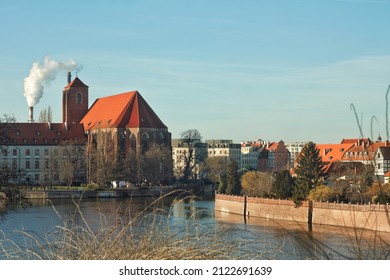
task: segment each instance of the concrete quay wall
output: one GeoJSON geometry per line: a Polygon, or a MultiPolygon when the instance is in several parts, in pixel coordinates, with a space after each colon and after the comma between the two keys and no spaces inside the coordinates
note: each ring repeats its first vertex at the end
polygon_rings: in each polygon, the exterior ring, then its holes
{"type": "Polygon", "coordinates": [[[359,205],[336,203],[313,202],[309,208],[309,202],[304,202],[298,209],[292,201],[240,196],[235,196],[216,194],[215,199],[215,210],[235,214],[244,215],[247,217],[259,217],[273,219],[328,225],[357,228],[390,232],[390,205],[369,204],[365,205],[359,205]]]}

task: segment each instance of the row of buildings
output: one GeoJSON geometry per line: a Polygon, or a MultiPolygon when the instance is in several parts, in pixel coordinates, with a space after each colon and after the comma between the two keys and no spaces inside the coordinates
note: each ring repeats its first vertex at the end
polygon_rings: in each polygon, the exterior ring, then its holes
{"type": "MultiPolygon", "coordinates": [[[[24,172],[18,179],[20,183],[48,185],[66,183],[68,177],[77,182],[89,182],[96,172],[96,166],[104,159],[114,158],[128,161],[133,157],[140,157],[154,144],[162,144],[172,149],[173,170],[178,171],[184,167],[183,157],[188,151],[188,146],[180,139],[172,139],[167,127],[160,119],[138,91],[133,91],[99,98],[89,107],[88,87],[77,77],[72,80],[69,73],[67,84],[62,93],[62,123],[43,123],[35,122],[33,118],[33,108],[29,108],[29,118],[27,122],[16,123],[8,130],[3,127],[7,124],[0,123],[3,128],[0,131],[0,165],[4,170],[7,166],[24,172]]],[[[281,170],[291,170],[305,144],[301,142],[288,143],[259,140],[235,143],[231,140],[216,139],[194,142],[195,163],[198,164],[206,158],[223,157],[232,159],[237,162],[239,169],[266,172],[273,172],[281,170]]],[[[344,166],[349,164],[362,165],[375,167],[375,173],[380,180],[384,181],[390,176],[390,144],[380,138],[375,141],[367,139],[344,139],[338,144],[317,144],[325,170],[339,178],[344,176],[340,170],[340,165],[344,166]]],[[[199,176],[199,165],[195,171],[199,176]]]]}
{"type": "MultiPolygon", "coordinates": [[[[273,173],[282,170],[290,170],[292,174],[297,158],[307,142],[301,142],[285,143],[282,141],[274,142],[259,140],[234,143],[230,140],[207,140],[203,143],[199,142],[195,147],[195,153],[201,156],[199,161],[207,157],[230,157],[236,161],[239,169],[273,173]]],[[[346,179],[346,168],[351,173],[356,175],[368,166],[373,167],[374,179],[384,182],[388,182],[390,177],[390,145],[388,141],[382,141],[380,135],[376,141],[366,138],[360,139],[356,138],[350,139],[342,139],[341,143],[331,144],[316,144],[326,174],[334,180],[341,179],[346,179]]],[[[180,170],[184,163],[182,159],[184,154],[188,153],[188,148],[178,139],[174,139],[172,148],[173,154],[174,166],[176,170],[180,170]]]]}

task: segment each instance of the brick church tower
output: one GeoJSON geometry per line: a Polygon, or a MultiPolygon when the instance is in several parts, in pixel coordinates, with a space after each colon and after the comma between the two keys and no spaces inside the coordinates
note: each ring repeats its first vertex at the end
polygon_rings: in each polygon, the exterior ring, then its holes
{"type": "Polygon", "coordinates": [[[72,124],[78,123],[81,121],[88,111],[88,86],[83,83],[77,76],[72,82],[71,79],[71,74],[69,71],[68,76],[68,85],[64,88],[63,95],[63,123],[72,124]]]}

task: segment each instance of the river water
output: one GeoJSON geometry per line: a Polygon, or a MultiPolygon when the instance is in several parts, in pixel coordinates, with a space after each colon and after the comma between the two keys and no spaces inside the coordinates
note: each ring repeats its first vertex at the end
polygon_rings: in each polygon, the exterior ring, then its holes
{"type": "MultiPolygon", "coordinates": [[[[203,230],[203,234],[221,232],[221,238],[237,245],[237,250],[250,251],[251,258],[287,260],[300,259],[390,259],[390,234],[388,233],[319,225],[314,225],[310,231],[307,225],[300,223],[251,217],[245,220],[242,216],[220,212],[214,210],[214,202],[212,198],[202,198],[198,199],[190,198],[182,199],[166,198],[154,203],[154,199],[140,198],[112,199],[87,199],[77,202],[70,200],[32,200],[24,205],[19,205],[5,209],[0,209],[0,240],[9,239],[18,244],[25,242],[26,234],[20,234],[21,231],[43,239],[55,226],[62,225],[66,217],[74,216],[75,212],[81,213],[84,221],[93,226],[99,224],[103,216],[108,225],[129,220],[140,214],[145,215],[149,213],[158,213],[174,228],[184,227],[194,223],[203,230]],[[151,204],[147,211],[142,211],[151,204]]],[[[0,258],[6,258],[0,252],[0,258]]]]}

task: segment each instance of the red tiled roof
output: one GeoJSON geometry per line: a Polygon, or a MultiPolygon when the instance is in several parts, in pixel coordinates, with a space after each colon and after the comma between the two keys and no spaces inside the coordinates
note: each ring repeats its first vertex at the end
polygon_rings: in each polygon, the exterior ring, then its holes
{"type": "Polygon", "coordinates": [[[10,141],[6,144],[21,145],[57,145],[61,143],[66,140],[77,139],[81,143],[85,140],[85,136],[84,131],[82,125],[78,124],[74,124],[66,126],[65,124],[61,123],[16,123],[15,128],[10,135],[10,141]]]}
{"type": "Polygon", "coordinates": [[[273,142],[267,149],[271,151],[272,150],[276,150],[278,147],[279,143],[275,142],[273,142]]]}
{"type": "Polygon", "coordinates": [[[167,128],[140,94],[138,91],[133,91],[97,99],[91,107],[80,123],[83,124],[85,131],[103,128],[116,128],[120,127],[125,128],[133,128],[137,127],[150,128],[167,128]]]}
{"type": "Polygon", "coordinates": [[[73,81],[68,84],[64,89],[68,89],[72,87],[89,87],[83,83],[77,76],[73,81]]]}
{"type": "Polygon", "coordinates": [[[385,177],[390,177],[390,171],[389,171],[385,173],[384,176],[385,177]]]}
{"type": "Polygon", "coordinates": [[[348,144],[316,144],[316,148],[319,149],[319,154],[322,158],[322,162],[331,162],[340,161],[343,157],[346,152],[352,147],[354,146],[353,142],[348,144]]]}
{"type": "Polygon", "coordinates": [[[369,146],[363,142],[358,145],[357,144],[353,146],[349,149],[347,154],[343,157],[343,160],[373,160],[375,156],[375,154],[379,148],[380,147],[385,147],[389,145],[385,142],[371,142],[369,146]]]}
{"type": "Polygon", "coordinates": [[[346,144],[365,143],[365,144],[369,143],[369,144],[373,142],[368,138],[346,138],[341,141],[341,144],[346,144]]]}

